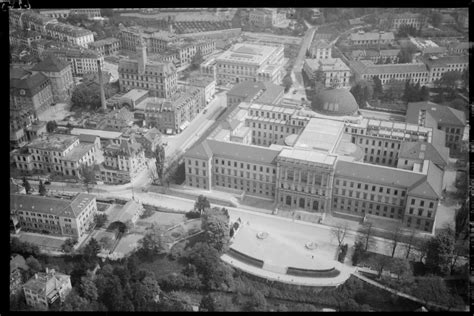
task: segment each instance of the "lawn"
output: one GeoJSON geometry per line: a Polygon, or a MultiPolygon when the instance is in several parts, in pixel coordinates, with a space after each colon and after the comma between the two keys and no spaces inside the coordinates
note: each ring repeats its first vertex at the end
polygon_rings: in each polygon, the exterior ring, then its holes
{"type": "Polygon", "coordinates": [[[161,278],[167,275],[174,273],[180,274],[182,269],[184,268],[184,265],[180,263],[176,260],[172,260],[166,255],[161,255],[150,261],[141,261],[140,268],[150,271],[154,273],[156,277],[160,277],[161,278]]]}

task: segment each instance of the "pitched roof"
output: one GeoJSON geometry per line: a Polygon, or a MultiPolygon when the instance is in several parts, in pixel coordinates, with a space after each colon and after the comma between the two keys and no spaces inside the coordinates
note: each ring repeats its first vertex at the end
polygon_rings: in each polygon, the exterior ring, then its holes
{"type": "Polygon", "coordinates": [[[53,72],[60,72],[64,69],[68,67],[71,67],[70,64],[57,58],[56,56],[50,55],[44,59],[44,60],[37,64],[31,69],[36,71],[53,72]]]}
{"type": "Polygon", "coordinates": [[[200,159],[208,159],[212,157],[213,153],[208,144],[206,140],[202,142],[195,145],[186,152],[184,156],[189,157],[200,159]]]}
{"type": "Polygon", "coordinates": [[[80,193],[73,201],[55,198],[20,194],[10,194],[10,209],[28,210],[29,211],[49,214],[64,217],[75,218],[79,215],[83,208],[82,207],[91,200],[96,198],[95,196],[90,194],[80,193]]]}
{"type": "Polygon", "coordinates": [[[79,137],[79,141],[82,142],[90,143],[94,143],[97,138],[100,137],[96,135],[86,134],[80,134],[79,137]]]}
{"type": "Polygon", "coordinates": [[[420,160],[428,159],[437,165],[443,168],[449,163],[449,149],[446,147],[441,148],[437,148],[432,144],[420,141],[416,142],[402,142],[400,147],[399,158],[404,158],[420,160]]]}
{"type": "Polygon", "coordinates": [[[394,40],[394,34],[391,32],[386,32],[378,33],[374,32],[362,33],[359,32],[355,33],[351,33],[350,36],[350,40],[356,41],[365,40],[379,40],[380,37],[383,40],[394,40]]]}
{"type": "Polygon", "coordinates": [[[338,160],[336,164],[335,173],[336,176],[365,180],[368,182],[377,184],[409,188],[425,177],[425,175],[402,169],[388,167],[358,162],[353,162],[338,160]]]}
{"type": "Polygon", "coordinates": [[[442,193],[443,171],[434,164],[433,162],[429,161],[428,169],[426,178],[418,183],[417,183],[410,188],[408,192],[411,195],[426,197],[433,199],[437,199],[441,197],[442,193]]]}
{"type": "Polygon", "coordinates": [[[257,163],[269,164],[273,162],[278,155],[281,150],[277,150],[264,147],[230,142],[225,142],[209,139],[207,140],[209,147],[216,156],[220,157],[224,157],[235,160],[245,161],[257,163]]]}
{"type": "Polygon", "coordinates": [[[48,77],[41,73],[34,73],[23,71],[14,70],[11,74],[16,77],[10,77],[10,87],[14,89],[21,90],[19,89],[25,90],[25,94],[30,97],[36,95],[41,89],[44,83],[50,84],[48,77]],[[20,74],[23,74],[23,76],[19,78],[20,74]]]}
{"type": "Polygon", "coordinates": [[[426,111],[426,114],[429,114],[433,120],[435,120],[437,124],[444,124],[460,126],[466,126],[466,120],[464,112],[454,109],[448,106],[440,105],[432,102],[426,101],[422,102],[413,102],[408,104],[407,113],[407,122],[415,124],[419,124],[420,115],[420,111],[422,110],[426,111]]]}
{"type": "Polygon", "coordinates": [[[349,65],[351,69],[360,74],[376,75],[381,74],[401,73],[428,72],[425,64],[421,63],[399,64],[374,64],[369,62],[355,61],[350,61],[349,65]]]}
{"type": "Polygon", "coordinates": [[[261,82],[256,82],[246,81],[241,83],[234,85],[232,89],[226,93],[228,94],[226,95],[241,97],[247,98],[251,98],[255,96],[257,93],[265,88],[264,84],[261,82]]]}

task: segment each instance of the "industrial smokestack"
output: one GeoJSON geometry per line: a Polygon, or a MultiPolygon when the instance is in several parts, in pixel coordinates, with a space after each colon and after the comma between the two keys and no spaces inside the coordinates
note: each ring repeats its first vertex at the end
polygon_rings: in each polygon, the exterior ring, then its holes
{"type": "Polygon", "coordinates": [[[100,60],[97,60],[98,72],[99,79],[100,93],[101,103],[101,107],[105,112],[106,108],[106,104],[105,95],[103,84],[103,79],[101,65],[100,60]]]}

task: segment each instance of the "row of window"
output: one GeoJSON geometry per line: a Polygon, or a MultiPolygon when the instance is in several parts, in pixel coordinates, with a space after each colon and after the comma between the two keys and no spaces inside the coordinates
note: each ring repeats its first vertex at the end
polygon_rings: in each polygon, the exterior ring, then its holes
{"type": "Polygon", "coordinates": [[[365,184],[363,186],[363,184],[359,182],[355,182],[347,180],[336,179],[335,182],[336,186],[348,187],[353,188],[362,189],[367,191],[372,190],[370,191],[374,192],[378,191],[378,193],[393,194],[394,196],[398,196],[400,192],[400,197],[404,197],[407,191],[402,190],[394,189],[387,187],[380,186],[377,191],[377,186],[373,185],[365,184]]]}

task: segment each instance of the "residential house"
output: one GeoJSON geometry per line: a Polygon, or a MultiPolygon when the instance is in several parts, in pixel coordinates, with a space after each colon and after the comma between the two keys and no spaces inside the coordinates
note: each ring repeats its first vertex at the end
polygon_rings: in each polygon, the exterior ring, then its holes
{"type": "Polygon", "coordinates": [[[46,268],[46,272],[37,272],[31,279],[27,281],[23,287],[23,289],[27,305],[31,306],[36,310],[41,310],[45,311],[49,309],[50,305],[54,304],[59,299],[62,303],[71,291],[72,287],[69,275],[57,272],[53,269],[46,268]]]}

